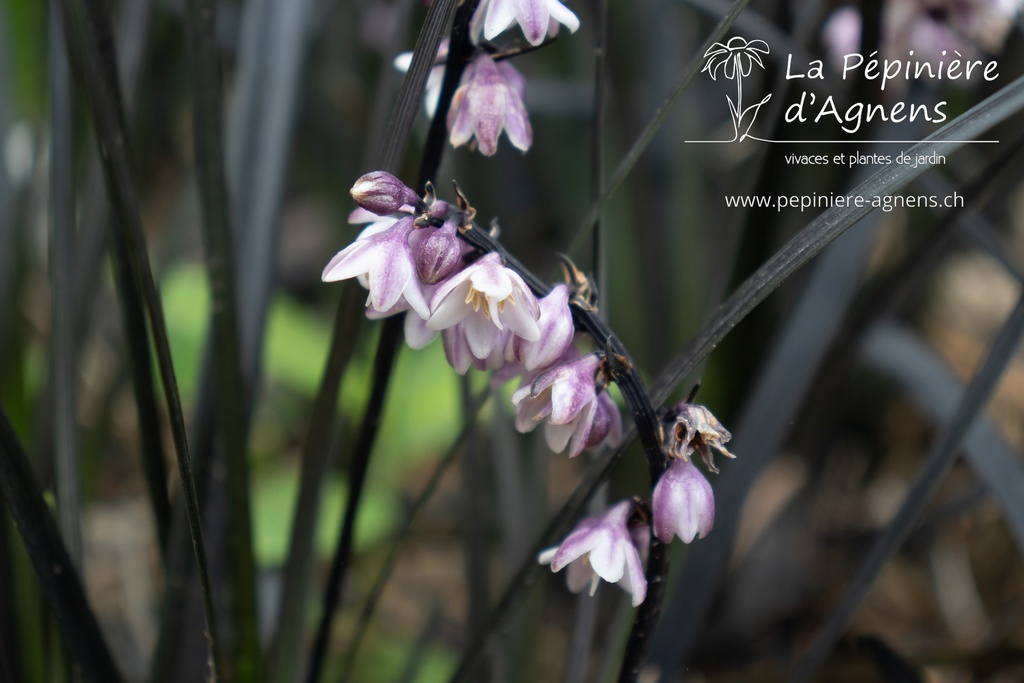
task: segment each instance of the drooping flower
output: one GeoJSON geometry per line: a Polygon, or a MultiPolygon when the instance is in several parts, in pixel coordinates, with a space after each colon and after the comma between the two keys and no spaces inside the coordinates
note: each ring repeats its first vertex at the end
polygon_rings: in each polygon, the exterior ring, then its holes
{"type": "Polygon", "coordinates": [[[606,395],[602,400],[596,382],[601,360],[596,354],[579,355],[571,346],[563,356],[562,361],[549,368],[526,376],[521,386],[510,397],[517,409],[516,429],[524,434],[543,422],[546,443],[556,453],[564,451],[568,445],[570,457],[577,457],[585,448],[595,446],[608,436],[616,436],[622,429],[617,407],[606,395]]]}
{"type": "Polygon", "coordinates": [[[519,24],[528,42],[534,46],[539,45],[547,35],[554,36],[557,32],[560,23],[564,25],[573,33],[579,28],[580,23],[575,14],[557,0],[481,0],[471,22],[470,31],[476,40],[482,35],[485,40],[492,40],[515,22],[519,24]]]}
{"type": "Polygon", "coordinates": [[[538,302],[526,284],[518,274],[502,265],[498,254],[491,253],[484,256],[440,284],[431,301],[427,327],[434,330],[447,330],[458,327],[452,334],[457,336],[471,356],[479,360],[489,360],[496,349],[504,356],[509,333],[532,341],[540,337],[538,302]]]}
{"type": "Polygon", "coordinates": [[[695,537],[704,538],[712,529],[714,521],[714,499],[711,485],[694,464],[687,459],[674,459],[670,467],[661,477],[655,487],[652,498],[653,532],[663,543],[670,543],[675,534],[685,543],[690,543],[695,537]]]}
{"type": "Polygon", "coordinates": [[[370,226],[357,240],[334,256],[323,271],[322,278],[323,282],[333,282],[356,277],[369,291],[367,306],[371,306],[377,313],[383,313],[395,308],[403,297],[410,307],[420,316],[426,318],[430,311],[420,283],[416,276],[415,259],[409,243],[409,235],[415,229],[413,217],[405,217],[382,229],[377,230],[384,221],[370,226]]]}
{"type": "Polygon", "coordinates": [[[667,417],[670,423],[665,430],[666,450],[670,457],[685,460],[694,452],[698,452],[709,471],[717,473],[718,470],[714,463],[712,448],[728,458],[736,457],[726,449],[724,444],[731,440],[731,435],[705,406],[683,402],[677,405],[667,417]]]}
{"type": "Polygon", "coordinates": [[[532,131],[525,106],[522,101],[524,86],[522,76],[506,61],[497,63],[486,54],[478,54],[466,69],[460,85],[453,98],[447,120],[452,146],[457,147],[470,141],[475,136],[480,152],[487,157],[496,153],[499,135],[504,130],[513,146],[525,152],[532,143],[532,131]]]}
{"type": "Polygon", "coordinates": [[[513,341],[514,358],[528,371],[549,366],[560,358],[572,342],[575,330],[571,311],[568,304],[569,298],[569,288],[563,284],[557,284],[546,296],[539,300],[539,314],[538,325],[540,329],[540,338],[534,341],[517,338],[513,341]]]}
{"type": "MultiPolygon", "coordinates": [[[[567,566],[567,585],[572,592],[579,592],[588,587],[590,595],[594,594],[599,579],[618,584],[632,596],[632,603],[634,607],[642,603],[646,596],[647,585],[642,566],[641,554],[646,552],[646,548],[639,548],[628,523],[633,514],[635,504],[631,501],[624,501],[612,507],[601,516],[581,519],[572,532],[559,546],[545,550],[539,555],[538,560],[541,564],[550,564],[553,573],[567,566]]],[[[646,538],[646,534],[639,534],[640,538],[646,538]]]]}

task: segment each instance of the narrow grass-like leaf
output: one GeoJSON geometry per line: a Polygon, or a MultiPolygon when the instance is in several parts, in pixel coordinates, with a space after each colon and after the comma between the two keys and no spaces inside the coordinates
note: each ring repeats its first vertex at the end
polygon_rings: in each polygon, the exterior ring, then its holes
{"type": "Polygon", "coordinates": [[[78,573],[73,564],[22,447],[5,411],[0,408],[0,489],[20,535],[29,552],[42,591],[53,613],[64,644],[81,668],[83,680],[92,683],[116,683],[122,680],[100,631],[97,620],[89,605],[78,573]]]}
{"type": "MultiPolygon", "coordinates": [[[[336,399],[344,368],[351,351],[339,338],[354,307],[351,299],[344,297],[339,303],[328,365],[320,386],[310,425],[310,435],[303,465],[303,494],[295,517],[296,523],[316,513],[322,479],[317,473],[329,462],[328,441],[336,409],[336,399]]],[[[428,74],[433,65],[440,41],[455,12],[455,0],[442,0],[431,5],[413,53],[412,63],[404,81],[384,138],[385,146],[377,168],[396,170],[411,134],[412,125],[421,102],[428,74]]],[[[287,569],[282,611],[282,625],[270,664],[272,680],[283,682],[292,678],[301,641],[301,625],[305,604],[313,528],[309,525],[302,527],[294,526],[292,546],[287,569]]],[[[333,567],[325,593],[322,616],[307,671],[307,680],[317,680],[326,650],[332,614],[340,586],[332,586],[332,581],[340,581],[342,566],[338,556],[349,553],[352,539],[345,536],[344,528],[354,531],[354,507],[345,519],[336,557],[337,572],[333,567]]],[[[380,359],[385,346],[395,342],[382,336],[389,333],[397,336],[399,331],[386,323],[377,352],[380,359]]],[[[360,440],[367,450],[372,447],[378,414],[375,418],[368,406],[368,417],[373,431],[368,441],[360,440]]],[[[359,492],[355,477],[350,477],[349,500],[358,502],[359,492]]],[[[356,453],[356,459],[369,456],[356,453]]]]}
{"type": "Polygon", "coordinates": [[[51,0],[49,23],[49,67],[51,104],[50,171],[50,274],[52,286],[52,348],[54,383],[54,448],[57,497],[63,537],[75,567],[82,568],[81,504],[81,481],[77,432],[75,339],[72,283],[74,240],[74,208],[72,139],[72,95],[68,62],[54,6],[51,0]]]}
{"type": "MultiPolygon", "coordinates": [[[[98,153],[94,147],[86,164],[85,189],[82,193],[78,236],[75,242],[74,283],[73,287],[76,347],[87,336],[104,256],[108,246],[109,206],[104,192],[102,171],[98,153]]],[[[168,479],[149,353],[145,351],[145,322],[140,318],[137,325],[141,342],[139,353],[129,353],[130,362],[146,360],[144,364],[131,372],[141,445],[140,456],[150,504],[152,508],[161,552],[165,551],[170,528],[171,510],[168,493],[168,479]]],[[[138,96],[138,80],[150,32],[153,0],[141,0],[124,6],[118,32],[119,73],[128,117],[132,116],[138,96]]],[[[48,416],[42,415],[36,430],[36,443],[47,442],[52,431],[47,424],[48,416]]],[[[132,310],[142,310],[137,306],[131,306],[132,310]]]]}
{"type": "MultiPolygon", "coordinates": [[[[226,170],[235,243],[237,319],[242,377],[246,386],[258,386],[267,314],[275,278],[267,276],[274,270],[291,144],[304,67],[308,50],[310,0],[285,3],[260,0],[243,5],[235,83],[225,134],[226,170]]],[[[204,357],[193,428],[194,453],[198,468],[212,457],[213,423],[216,385],[212,378],[217,364],[210,344],[204,357]]],[[[305,599],[290,603],[286,595],[281,610],[304,613],[305,599]]],[[[240,402],[246,423],[250,420],[255,401],[248,398],[240,402]]],[[[317,508],[319,488],[314,498],[302,498],[297,505],[317,508]]],[[[308,588],[308,574],[299,583],[293,582],[301,592],[308,588]]],[[[297,618],[284,619],[301,633],[297,618]]],[[[279,620],[279,634],[290,633],[279,620]]],[[[312,535],[312,528],[302,528],[301,533],[312,535]]],[[[170,609],[186,609],[179,602],[170,609]]]]}
{"type": "Polygon", "coordinates": [[[309,45],[309,20],[313,7],[313,0],[296,0],[286,3],[268,0],[245,3],[234,96],[231,104],[226,135],[227,175],[232,197],[233,223],[235,227],[239,290],[238,294],[239,324],[244,376],[251,387],[256,385],[267,311],[274,278],[269,276],[274,270],[292,137],[309,45]]]}
{"type": "Polygon", "coordinates": [[[342,672],[338,680],[351,681],[359,648],[365,636],[387,581],[395,565],[402,543],[409,535],[416,517],[433,495],[440,483],[442,477],[461,450],[472,429],[476,417],[486,404],[490,397],[489,390],[473,401],[473,405],[467,409],[467,415],[474,419],[466,424],[444,456],[438,461],[423,489],[410,506],[401,525],[390,543],[388,554],[376,579],[361,609],[357,627],[344,658],[342,672]]]}
{"type": "Polygon", "coordinates": [[[0,680],[9,681],[17,681],[14,672],[22,672],[26,635],[29,630],[26,624],[17,619],[17,607],[14,594],[16,582],[13,559],[14,541],[12,537],[13,525],[8,523],[8,517],[4,514],[0,529],[0,680]]]}
{"type": "Polygon", "coordinates": [[[383,323],[374,366],[371,392],[355,445],[351,468],[348,473],[348,492],[341,530],[325,588],[321,616],[311,652],[309,666],[305,679],[307,683],[318,683],[324,664],[335,610],[340,602],[344,578],[352,551],[357,516],[367,474],[371,455],[378,431],[382,411],[394,365],[401,342],[404,316],[400,314],[389,318],[383,323]]]}
{"type": "Polygon", "coordinates": [[[315,536],[323,484],[332,462],[331,438],[332,420],[337,410],[338,390],[352,354],[364,316],[365,304],[364,290],[355,283],[349,282],[344,285],[342,297],[336,311],[331,345],[325,370],[313,407],[310,427],[303,453],[300,477],[300,487],[293,520],[290,545],[284,575],[277,630],[268,657],[268,680],[272,683],[292,683],[299,674],[308,611],[307,607],[312,569],[315,536]]]}
{"type": "Polygon", "coordinates": [[[926,505],[953,464],[959,452],[961,442],[989,401],[1007,366],[1012,360],[1024,332],[1024,295],[1023,293],[994,341],[983,365],[968,385],[951,419],[944,427],[920,469],[899,510],[874,544],[840,602],[820,631],[804,657],[797,665],[793,673],[793,681],[807,681],[826,659],[869,591],[882,568],[898,550],[915,525],[926,505]]]}
{"type": "MultiPolygon", "coordinates": [[[[892,323],[875,327],[863,342],[861,351],[866,362],[899,383],[910,395],[915,403],[935,424],[944,424],[952,417],[964,391],[961,383],[920,337],[907,328],[892,323]]],[[[1020,554],[1024,557],[1024,469],[1013,449],[1008,445],[988,419],[980,416],[964,436],[964,449],[967,461],[999,503],[1020,549],[1020,554]]]]}
{"type": "Polygon", "coordinates": [[[193,92],[193,135],[206,253],[212,296],[216,409],[218,417],[218,436],[225,453],[226,473],[225,482],[228,505],[228,588],[233,616],[235,674],[240,682],[260,680],[261,663],[249,493],[249,471],[246,448],[248,390],[242,374],[238,328],[236,282],[233,258],[235,254],[229,221],[229,202],[224,173],[224,148],[221,118],[220,60],[214,41],[214,4],[208,0],[187,0],[185,16],[186,32],[193,92]]]}
{"type": "Polygon", "coordinates": [[[72,63],[79,67],[104,163],[104,169],[115,218],[113,225],[117,235],[115,253],[134,284],[142,294],[155,349],[171,426],[191,536],[202,588],[207,634],[215,676],[219,678],[219,657],[213,608],[199,510],[180,401],[160,298],[151,271],[142,228],[139,205],[130,167],[128,147],[108,17],[104,7],[96,0],[85,0],[81,26],[77,25],[71,0],[58,0],[62,27],[72,63]]]}

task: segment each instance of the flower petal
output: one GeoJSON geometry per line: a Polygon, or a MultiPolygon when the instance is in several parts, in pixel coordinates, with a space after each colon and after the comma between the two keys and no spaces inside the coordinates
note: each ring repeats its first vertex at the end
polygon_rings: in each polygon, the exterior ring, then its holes
{"type": "Polygon", "coordinates": [[[431,312],[427,320],[427,326],[435,330],[443,330],[459,323],[472,313],[472,308],[465,300],[471,288],[471,283],[466,280],[452,282],[460,278],[461,273],[450,279],[435,293],[430,306],[431,312]],[[450,282],[454,287],[447,287],[450,282]]]}
{"type": "Polygon", "coordinates": [[[438,331],[428,328],[424,319],[416,315],[407,315],[405,319],[404,326],[405,336],[407,344],[412,348],[417,350],[424,348],[434,340],[438,335],[438,331]]]}
{"type": "Polygon", "coordinates": [[[450,365],[461,375],[465,375],[471,365],[472,357],[464,334],[461,329],[461,324],[444,330],[443,335],[443,343],[446,357],[450,365]]]}
{"type": "Polygon", "coordinates": [[[610,583],[616,583],[622,578],[625,570],[625,544],[631,545],[631,542],[625,541],[609,531],[602,534],[599,543],[595,543],[589,554],[589,560],[593,569],[601,578],[610,583]]]}
{"type": "Polygon", "coordinates": [[[602,543],[607,532],[600,528],[601,518],[585,518],[580,520],[574,530],[560,545],[551,563],[552,571],[558,571],[571,562],[590,552],[597,544],[602,543]]]}
{"type": "Polygon", "coordinates": [[[557,425],[549,422],[545,424],[545,440],[549,448],[555,453],[560,453],[564,451],[570,440],[575,430],[576,426],[575,422],[563,425],[557,425]]]}
{"type": "Polygon", "coordinates": [[[458,147],[469,141],[473,135],[473,121],[469,109],[469,104],[465,97],[467,86],[461,86],[453,97],[448,116],[449,140],[453,147],[458,147]]]}
{"type": "Polygon", "coordinates": [[[552,19],[565,26],[573,33],[577,31],[580,25],[578,17],[570,10],[557,0],[547,0],[548,10],[552,19]]]}
{"type": "Polygon", "coordinates": [[[515,10],[511,0],[491,0],[486,10],[486,17],[484,21],[484,27],[483,34],[485,39],[492,40],[500,33],[506,29],[515,19],[515,10]]]}
{"type": "Polygon", "coordinates": [[[512,0],[516,18],[527,40],[531,45],[536,46],[543,42],[548,28],[548,21],[549,17],[548,4],[546,0],[512,0]]]}
{"type": "Polygon", "coordinates": [[[327,265],[322,274],[322,282],[333,282],[351,278],[367,272],[373,261],[374,255],[369,243],[356,241],[335,255],[327,265]]]}
{"type": "Polygon", "coordinates": [[[491,321],[481,315],[469,315],[464,319],[462,324],[467,343],[473,356],[479,359],[486,359],[492,352],[500,336],[500,332],[491,321]]]}
{"type": "Polygon", "coordinates": [[[633,546],[633,553],[626,549],[625,556],[626,571],[622,581],[625,587],[631,593],[632,597],[631,603],[634,608],[642,603],[646,597],[647,589],[647,583],[639,554],[633,546]]]}

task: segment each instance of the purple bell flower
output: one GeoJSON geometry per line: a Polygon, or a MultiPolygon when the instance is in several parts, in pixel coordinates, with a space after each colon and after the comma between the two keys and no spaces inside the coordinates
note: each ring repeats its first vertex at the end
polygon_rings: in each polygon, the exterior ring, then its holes
{"type": "Polygon", "coordinates": [[[415,229],[413,217],[405,217],[379,231],[370,233],[380,227],[377,223],[363,232],[360,238],[334,256],[326,267],[322,275],[323,282],[332,282],[357,277],[363,285],[369,289],[367,304],[380,313],[393,309],[403,297],[410,307],[420,316],[426,318],[429,313],[429,308],[420,283],[415,273],[415,260],[409,241],[409,235],[415,229]]]}
{"type": "Polygon", "coordinates": [[[487,157],[496,153],[499,135],[504,130],[513,146],[525,152],[532,145],[532,131],[525,106],[522,101],[524,82],[521,76],[508,62],[495,63],[487,54],[479,54],[466,69],[460,86],[453,97],[447,120],[452,146],[458,147],[468,142],[475,136],[480,152],[487,157]]]}
{"type": "MultiPolygon", "coordinates": [[[[571,347],[563,356],[562,362],[525,378],[521,386],[511,397],[517,409],[516,428],[523,433],[531,431],[539,424],[545,423],[545,441],[554,452],[562,452],[569,446],[569,457],[577,457],[585,448],[594,446],[613,432],[613,426],[620,424],[617,407],[606,397],[602,401],[595,381],[602,360],[595,354],[580,355],[571,347]]],[[[614,431],[621,431],[621,426],[616,426],[614,431]]]]}
{"type": "Polygon", "coordinates": [[[534,341],[517,338],[514,342],[513,347],[515,360],[521,364],[526,370],[530,371],[549,366],[561,358],[572,342],[575,330],[571,312],[568,305],[570,291],[566,285],[560,284],[552,288],[548,295],[539,300],[539,314],[538,325],[540,329],[540,338],[534,341]]]}
{"type": "Polygon", "coordinates": [[[646,596],[647,585],[642,566],[641,553],[646,553],[646,548],[638,548],[633,529],[627,525],[634,509],[634,501],[624,501],[608,509],[603,516],[580,519],[573,531],[559,546],[545,550],[539,555],[538,560],[541,564],[550,564],[552,571],[557,572],[567,566],[567,585],[572,592],[580,592],[586,587],[593,596],[599,579],[618,584],[632,596],[632,603],[634,607],[642,603],[646,596]]]}
{"type": "Polygon", "coordinates": [[[675,534],[685,543],[689,543],[697,537],[704,538],[712,529],[714,521],[714,499],[711,485],[695,465],[687,459],[675,459],[667,471],[662,475],[654,489],[652,500],[653,526],[654,534],[664,543],[670,543],[675,534]]]}

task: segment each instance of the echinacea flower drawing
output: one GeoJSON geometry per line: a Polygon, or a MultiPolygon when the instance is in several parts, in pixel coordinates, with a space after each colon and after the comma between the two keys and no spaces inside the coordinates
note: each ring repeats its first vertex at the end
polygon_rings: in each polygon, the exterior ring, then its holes
{"type": "Polygon", "coordinates": [[[707,61],[702,71],[707,73],[716,81],[719,70],[727,80],[736,79],[737,93],[735,102],[727,95],[734,129],[734,137],[729,142],[740,141],[748,136],[759,109],[771,98],[771,94],[766,95],[761,101],[744,109],[742,79],[750,75],[754,64],[764,68],[761,55],[767,55],[770,51],[768,44],[762,40],[748,41],[739,36],[731,38],[726,44],[716,42],[703,54],[707,61]]]}

